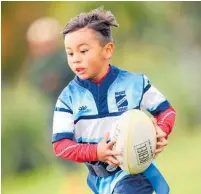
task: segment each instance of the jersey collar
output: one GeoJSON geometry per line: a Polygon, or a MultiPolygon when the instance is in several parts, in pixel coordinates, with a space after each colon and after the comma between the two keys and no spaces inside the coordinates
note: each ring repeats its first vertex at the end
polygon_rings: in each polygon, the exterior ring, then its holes
{"type": "Polygon", "coordinates": [[[77,76],[75,76],[74,81],[80,85],[81,86],[85,88],[90,90],[95,87],[100,87],[100,89],[103,88],[105,90],[107,90],[109,87],[114,81],[118,75],[120,70],[117,67],[110,65],[109,71],[105,77],[104,78],[99,85],[97,83],[90,80],[83,80],[81,79],[77,76]]]}

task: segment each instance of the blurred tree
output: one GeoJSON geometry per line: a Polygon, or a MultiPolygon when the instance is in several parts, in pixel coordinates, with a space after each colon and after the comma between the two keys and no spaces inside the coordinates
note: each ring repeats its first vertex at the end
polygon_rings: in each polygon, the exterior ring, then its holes
{"type": "Polygon", "coordinates": [[[2,82],[6,81],[12,83],[18,78],[19,73],[22,62],[27,52],[27,46],[25,36],[27,28],[30,22],[39,17],[45,14],[48,7],[48,2],[5,2],[0,3],[2,4],[2,82]]]}

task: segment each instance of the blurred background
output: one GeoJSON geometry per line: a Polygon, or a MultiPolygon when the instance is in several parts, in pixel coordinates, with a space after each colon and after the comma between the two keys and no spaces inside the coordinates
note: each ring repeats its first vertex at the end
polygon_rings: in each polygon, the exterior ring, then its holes
{"type": "Polygon", "coordinates": [[[113,34],[116,45],[116,49],[111,63],[133,72],[142,72],[148,76],[151,81],[169,100],[178,113],[174,129],[169,139],[169,145],[156,161],[163,174],[166,178],[170,185],[172,194],[201,194],[201,157],[200,153],[201,147],[201,110],[200,105],[201,91],[200,87],[201,61],[201,2],[1,2],[1,74],[2,78],[1,91],[2,102],[1,163],[1,185],[3,194],[89,194],[93,193],[87,188],[86,179],[87,171],[84,165],[71,163],[57,158],[53,155],[51,140],[53,111],[57,97],[61,91],[74,76],[68,67],[62,39],[60,32],[70,18],[76,16],[81,12],[85,12],[103,5],[107,9],[112,10],[121,28],[113,29],[113,34]]]}

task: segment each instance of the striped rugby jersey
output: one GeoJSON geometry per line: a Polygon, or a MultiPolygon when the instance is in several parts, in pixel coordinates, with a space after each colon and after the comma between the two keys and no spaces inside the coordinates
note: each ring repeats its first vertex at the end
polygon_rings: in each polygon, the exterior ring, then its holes
{"type": "MultiPolygon", "coordinates": [[[[170,107],[170,104],[164,96],[151,84],[146,76],[142,74],[137,74],[122,70],[114,66],[110,66],[110,71],[99,86],[95,83],[89,80],[82,80],[76,76],[61,93],[56,104],[53,122],[53,134],[52,141],[56,142],[63,139],[70,139],[80,143],[98,143],[108,131],[112,130],[113,124],[121,115],[125,111],[132,109],[142,109],[146,110],[155,116],[163,112],[170,107]]],[[[128,173],[121,170],[114,175],[107,177],[93,177],[93,183],[100,194],[107,194],[111,193],[116,183],[128,173]]]]}

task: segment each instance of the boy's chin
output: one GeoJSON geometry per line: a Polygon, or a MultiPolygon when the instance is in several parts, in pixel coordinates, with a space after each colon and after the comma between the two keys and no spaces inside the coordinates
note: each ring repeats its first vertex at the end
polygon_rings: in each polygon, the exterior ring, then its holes
{"type": "Polygon", "coordinates": [[[77,75],[80,79],[85,80],[90,79],[90,77],[85,75],[81,76],[83,75],[77,75]]]}

